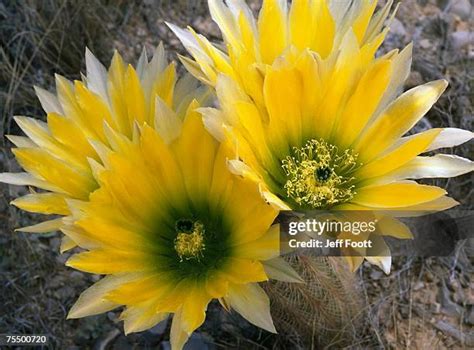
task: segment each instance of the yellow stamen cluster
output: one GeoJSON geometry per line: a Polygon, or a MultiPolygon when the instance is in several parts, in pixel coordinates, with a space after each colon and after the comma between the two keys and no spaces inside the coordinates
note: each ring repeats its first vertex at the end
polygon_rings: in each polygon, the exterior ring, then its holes
{"type": "Polygon", "coordinates": [[[199,259],[204,254],[202,253],[205,248],[204,237],[204,228],[203,224],[198,221],[194,223],[191,231],[183,232],[178,232],[177,236],[174,242],[174,247],[182,262],[185,258],[185,260],[189,260],[194,258],[199,259]]]}
{"type": "Polygon", "coordinates": [[[293,156],[286,157],[281,163],[287,177],[287,180],[284,186],[288,197],[293,199],[299,205],[314,208],[326,208],[336,204],[346,202],[351,200],[355,194],[354,186],[349,184],[354,178],[349,175],[358,167],[357,156],[352,150],[346,150],[340,154],[337,147],[328,143],[321,139],[320,140],[312,139],[307,142],[302,148],[293,147],[293,156]]]}

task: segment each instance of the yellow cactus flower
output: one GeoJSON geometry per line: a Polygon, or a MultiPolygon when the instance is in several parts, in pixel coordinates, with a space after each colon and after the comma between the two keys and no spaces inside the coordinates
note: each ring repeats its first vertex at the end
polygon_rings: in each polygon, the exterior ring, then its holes
{"type": "MultiPolygon", "coordinates": [[[[109,71],[86,49],[86,65],[87,73],[83,80],[72,83],[61,76],[56,76],[56,95],[36,87],[36,93],[47,116],[47,122],[27,117],[19,116],[14,119],[27,136],[7,136],[16,147],[12,150],[25,173],[0,173],[0,181],[16,185],[24,185],[40,189],[20,198],[15,199],[12,204],[26,211],[44,214],[70,215],[70,211],[66,203],[68,199],[88,200],[89,194],[99,186],[93,174],[103,165],[103,160],[107,153],[120,148],[120,143],[114,143],[111,134],[118,133],[124,138],[133,140],[137,138],[137,127],[145,123],[163,132],[174,123],[180,123],[193,99],[203,101],[208,93],[208,89],[198,88],[198,82],[189,76],[177,81],[174,63],[168,64],[163,46],[159,45],[150,63],[144,50],[135,69],[130,65],[126,65],[119,54],[115,53],[109,71]]],[[[18,230],[27,232],[48,232],[63,228],[65,219],[61,217],[18,230]]],[[[75,246],[74,241],[65,237],[61,249],[65,250],[75,246]]]]}
{"type": "Polygon", "coordinates": [[[278,212],[264,201],[253,183],[232,174],[227,170],[228,145],[218,143],[205,129],[199,114],[190,109],[182,125],[174,124],[167,131],[168,139],[152,128],[146,125],[140,129],[139,141],[134,143],[124,138],[117,138],[123,151],[109,154],[96,178],[100,186],[90,197],[89,201],[67,200],[74,215],[71,229],[66,231],[78,245],[88,251],[73,255],[66,264],[81,270],[106,276],[83,293],[69,313],[69,318],[76,318],[105,312],[122,305],[127,306],[120,317],[124,320],[126,333],[146,330],[172,314],[171,341],[173,349],[181,349],[191,333],[203,323],[207,306],[211,300],[218,299],[225,308],[235,310],[252,323],[271,332],[275,332],[270,314],[268,297],[257,283],[272,278],[288,281],[299,281],[297,274],[279,257],[279,227],[272,224],[278,212]]]}
{"type": "Polygon", "coordinates": [[[208,0],[209,8],[212,17],[221,30],[227,52],[223,52],[219,46],[214,46],[203,36],[196,33],[190,26],[186,31],[172,24],[168,24],[194,58],[194,60],[181,56],[182,62],[193,75],[209,85],[216,86],[219,75],[224,74],[237,81],[246,93],[259,105],[264,105],[262,90],[266,65],[272,65],[277,58],[290,49],[299,52],[309,50],[321,60],[325,60],[329,65],[337,58],[341,45],[351,45],[353,50],[362,51],[359,58],[361,65],[369,63],[388,32],[388,27],[395,11],[390,16],[393,0],[388,1],[382,9],[374,15],[377,0],[346,1],[332,0],[294,0],[288,10],[287,0],[264,0],[257,21],[244,0],[208,0]]]}
{"type": "MultiPolygon", "coordinates": [[[[384,26],[392,4],[391,0],[374,15],[377,1],[294,0],[288,12],[286,0],[264,0],[257,22],[243,1],[209,0],[212,17],[221,29],[227,50],[222,52],[190,28],[186,31],[170,25],[195,60],[183,58],[188,70],[198,78],[215,88],[219,102],[219,109],[201,108],[206,126],[217,138],[234,140],[237,155],[229,163],[231,171],[256,182],[266,200],[281,210],[336,209],[390,211],[397,217],[396,211],[439,211],[455,206],[457,202],[446,196],[445,189],[415,183],[414,179],[457,176],[474,170],[473,161],[448,154],[425,156],[426,152],[458,145],[472,139],[473,132],[452,128],[437,128],[406,136],[437,100],[447,86],[447,81],[439,80],[416,87],[399,95],[410,69],[412,46],[374,57],[388,30],[384,26]]],[[[398,222],[390,221],[391,235],[406,237],[406,228],[398,222]]],[[[388,256],[367,259],[389,272],[391,260],[388,256]]],[[[364,259],[354,258],[351,265],[356,268],[364,259]]]]}

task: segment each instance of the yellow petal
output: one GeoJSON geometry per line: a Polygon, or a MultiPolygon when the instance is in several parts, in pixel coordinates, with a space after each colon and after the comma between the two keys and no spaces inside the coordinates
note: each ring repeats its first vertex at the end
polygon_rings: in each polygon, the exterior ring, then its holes
{"type": "Polygon", "coordinates": [[[283,68],[281,69],[269,69],[265,77],[264,90],[265,103],[269,114],[270,119],[269,132],[277,128],[283,131],[283,139],[279,140],[281,147],[286,149],[289,143],[293,145],[298,145],[301,139],[302,133],[302,127],[301,123],[302,117],[302,113],[301,109],[302,103],[302,81],[301,77],[296,69],[289,69],[283,68]]]}
{"type": "Polygon", "coordinates": [[[226,275],[221,271],[212,271],[214,272],[208,273],[207,278],[205,284],[205,288],[208,295],[213,298],[221,298],[226,295],[228,290],[229,282],[226,275]]]}
{"type": "Polygon", "coordinates": [[[359,266],[363,263],[364,259],[364,257],[360,256],[344,256],[348,264],[351,271],[354,272],[358,269],[359,266]]]}
{"type": "Polygon", "coordinates": [[[103,130],[103,122],[106,121],[111,125],[115,124],[109,111],[108,107],[100,97],[89,91],[81,82],[75,81],[75,93],[76,99],[82,111],[82,123],[81,128],[85,129],[88,133],[88,137],[100,140],[105,141],[103,130]]]}
{"type": "Polygon", "coordinates": [[[441,129],[432,129],[427,131],[406,139],[405,141],[393,150],[388,152],[388,153],[360,168],[354,176],[361,179],[366,179],[384,175],[385,174],[404,165],[414,158],[419,154],[424,152],[431,143],[440,133],[441,129]]]}
{"type": "Polygon", "coordinates": [[[233,190],[224,208],[224,210],[230,214],[232,228],[235,233],[232,237],[234,244],[241,244],[254,241],[265,234],[273,222],[277,214],[277,210],[270,206],[261,198],[256,185],[252,181],[243,179],[235,178],[233,190]]]}
{"type": "Polygon", "coordinates": [[[137,306],[151,299],[160,298],[168,292],[170,291],[171,285],[168,283],[164,274],[145,274],[140,278],[138,278],[130,282],[122,284],[108,293],[107,292],[106,299],[114,302],[118,304],[131,305],[137,306]]]}
{"type": "Polygon", "coordinates": [[[377,266],[383,270],[386,274],[390,274],[391,264],[392,260],[390,254],[390,250],[382,237],[378,236],[371,236],[372,243],[372,247],[368,249],[368,254],[365,258],[368,262],[377,266]],[[373,253],[380,254],[380,256],[373,256],[373,253]]]}
{"type": "Polygon", "coordinates": [[[240,258],[253,259],[262,261],[271,259],[277,257],[280,253],[280,229],[278,223],[269,229],[265,235],[254,241],[239,245],[234,247],[235,255],[240,258]]]}
{"type": "Polygon", "coordinates": [[[208,195],[211,209],[216,210],[223,207],[228,202],[233,189],[234,183],[231,172],[227,168],[227,163],[226,163],[229,153],[229,148],[227,142],[220,145],[215,158],[212,177],[212,183],[208,195]]]}
{"type": "Polygon", "coordinates": [[[372,116],[383,95],[389,81],[391,70],[391,62],[388,60],[378,60],[371,68],[367,70],[361,78],[354,92],[350,98],[338,122],[334,137],[336,137],[341,148],[348,148],[359,135],[363,128],[372,116]]]}
{"type": "Polygon", "coordinates": [[[43,109],[46,113],[55,113],[62,114],[64,113],[60,104],[59,101],[56,96],[48,91],[43,89],[36,86],[34,86],[34,89],[37,96],[40,101],[41,105],[43,109]]]}
{"type": "Polygon", "coordinates": [[[388,177],[395,180],[408,179],[433,178],[448,178],[457,176],[474,171],[474,163],[468,159],[456,156],[456,155],[438,154],[431,157],[417,157],[403,166],[391,173],[386,175],[388,177]]]}
{"type": "Polygon", "coordinates": [[[119,131],[125,135],[130,136],[132,133],[131,123],[128,117],[128,111],[125,96],[127,94],[125,81],[126,69],[125,65],[120,55],[115,51],[108,74],[108,84],[109,96],[112,107],[112,115],[119,131]]]}
{"type": "Polygon", "coordinates": [[[238,284],[242,283],[259,282],[269,280],[262,265],[259,261],[246,259],[236,258],[228,258],[226,264],[224,272],[230,282],[238,284]]]}
{"type": "Polygon", "coordinates": [[[275,58],[281,54],[287,45],[286,0],[264,0],[259,16],[258,24],[259,34],[259,40],[261,56],[264,63],[271,64],[275,58]]]}
{"type": "MultiPolygon", "coordinates": [[[[172,151],[165,143],[163,138],[159,137],[158,132],[147,126],[143,128],[140,144],[142,155],[146,162],[147,171],[151,173],[154,179],[164,191],[166,191],[170,202],[182,201],[187,189],[182,186],[184,182],[183,175],[179,166],[176,155],[172,151]]],[[[185,151],[186,158],[192,157],[196,159],[199,156],[189,151],[195,149],[194,145],[185,151]]],[[[151,200],[156,200],[153,197],[153,190],[151,200]]],[[[189,142],[195,141],[191,139],[189,142]]],[[[181,154],[179,157],[183,157],[181,154]]]]}
{"type": "Polygon", "coordinates": [[[89,193],[93,191],[97,186],[90,173],[86,173],[73,168],[68,164],[52,156],[43,149],[29,148],[23,148],[21,149],[13,149],[12,151],[23,168],[32,174],[40,177],[60,188],[75,198],[80,198],[84,199],[88,198],[89,193]]]}
{"type": "Polygon", "coordinates": [[[70,212],[65,201],[65,195],[53,193],[39,193],[35,194],[31,194],[15,199],[10,203],[21,209],[26,211],[44,214],[54,214],[69,215],[70,212]]]}
{"type": "Polygon", "coordinates": [[[67,236],[63,236],[61,240],[60,251],[61,254],[67,251],[76,247],[77,245],[71,238],[67,236]]]}
{"type": "Polygon", "coordinates": [[[124,97],[126,104],[128,118],[130,125],[136,120],[140,123],[147,122],[150,124],[150,120],[146,120],[148,116],[146,112],[145,101],[145,96],[135,69],[130,65],[128,65],[125,76],[125,90],[126,92],[123,97],[124,97]]]}
{"type": "Polygon", "coordinates": [[[354,22],[352,26],[359,43],[361,43],[365,36],[369,23],[370,19],[371,19],[378,1],[371,1],[369,2],[363,2],[362,9],[359,15],[354,22]]]}
{"type": "Polygon", "coordinates": [[[266,273],[269,278],[281,281],[295,283],[303,283],[304,281],[298,274],[283,258],[278,257],[273,259],[269,260],[263,262],[264,268],[266,273]]]}
{"type": "Polygon", "coordinates": [[[157,312],[153,306],[156,300],[152,299],[143,303],[139,306],[127,306],[126,311],[125,309],[119,317],[124,320],[124,331],[126,335],[131,333],[144,331],[153,327],[160,322],[164,320],[168,317],[168,313],[163,313],[157,312]]]}
{"type": "Polygon", "coordinates": [[[182,318],[183,318],[183,312],[181,307],[174,315],[173,318],[170,335],[170,340],[172,349],[179,350],[183,349],[184,345],[189,338],[190,334],[184,330],[182,318]]]}
{"type": "Polygon", "coordinates": [[[438,187],[432,186],[422,185],[414,183],[394,183],[385,185],[365,187],[358,190],[358,192],[352,201],[354,203],[376,208],[395,208],[412,206],[434,200],[446,194],[446,191],[438,187]]]}
{"type": "Polygon", "coordinates": [[[67,317],[69,319],[79,318],[103,313],[116,308],[119,304],[106,300],[105,295],[122,284],[136,278],[136,275],[130,274],[118,276],[106,276],[83,292],[70,310],[67,317]]]}
{"type": "Polygon", "coordinates": [[[63,219],[61,218],[57,218],[59,219],[55,219],[47,221],[46,221],[33,225],[16,229],[15,230],[15,231],[32,233],[40,233],[53,232],[59,230],[63,224],[63,219]]]}
{"type": "Polygon", "coordinates": [[[84,170],[88,169],[86,160],[82,157],[78,157],[76,153],[69,150],[62,144],[52,137],[46,123],[31,118],[16,116],[15,121],[25,133],[29,137],[41,148],[55,155],[55,157],[59,158],[73,165],[79,169],[84,170]]]}
{"type": "Polygon", "coordinates": [[[348,31],[342,41],[339,54],[334,68],[328,76],[324,79],[322,85],[326,88],[323,97],[323,102],[317,112],[317,117],[313,120],[315,130],[317,136],[325,139],[329,138],[333,129],[335,121],[341,112],[342,108],[347,102],[348,95],[347,91],[353,86],[355,77],[359,67],[356,58],[359,57],[360,53],[356,38],[352,31],[348,31]]]}
{"type": "Polygon", "coordinates": [[[298,49],[302,50],[311,46],[314,33],[315,29],[314,28],[315,23],[314,18],[315,13],[310,6],[309,0],[294,0],[291,5],[289,17],[290,37],[291,43],[297,47],[298,49]]]}
{"type": "Polygon", "coordinates": [[[24,172],[22,173],[0,173],[0,182],[14,185],[25,186],[32,186],[46,190],[61,193],[66,193],[55,185],[49,183],[40,177],[39,178],[28,173],[24,172]]]}
{"type": "Polygon", "coordinates": [[[135,272],[147,270],[151,269],[152,265],[141,252],[126,251],[121,251],[106,249],[98,249],[96,250],[80,253],[74,255],[66,262],[66,266],[72,267],[79,270],[92,273],[104,274],[135,272]]]}
{"type": "Polygon", "coordinates": [[[393,208],[386,214],[396,217],[414,217],[426,215],[430,213],[447,210],[451,208],[460,204],[460,203],[451,198],[447,196],[442,196],[434,200],[416,205],[405,207],[393,208]]]}
{"type": "Polygon", "coordinates": [[[385,236],[390,236],[395,237],[401,239],[410,239],[414,237],[409,228],[409,227],[397,219],[387,215],[382,216],[384,217],[378,219],[377,223],[377,227],[379,228],[381,234],[385,236]]]}
{"type": "Polygon", "coordinates": [[[336,25],[335,21],[330,12],[329,5],[327,1],[313,1],[313,8],[310,8],[310,11],[315,13],[316,18],[315,19],[316,26],[314,30],[313,38],[313,42],[311,46],[312,49],[319,54],[322,58],[326,58],[330,54],[333,47],[336,31],[336,25]]]}
{"type": "Polygon", "coordinates": [[[190,110],[184,122],[181,136],[174,145],[174,152],[180,165],[186,190],[192,201],[198,201],[202,198],[205,198],[209,192],[217,147],[217,142],[205,129],[199,114],[190,110]]]}
{"type": "Polygon", "coordinates": [[[182,312],[182,329],[189,334],[190,334],[196,329],[203,324],[206,316],[206,312],[207,306],[210,301],[210,297],[207,293],[205,288],[202,288],[202,285],[196,283],[193,288],[189,289],[187,297],[183,305],[182,312]]]}
{"type": "Polygon", "coordinates": [[[48,125],[50,131],[54,138],[56,139],[64,145],[72,150],[77,154],[84,158],[89,157],[96,159],[98,159],[96,153],[82,132],[80,126],[76,124],[73,120],[64,117],[54,113],[49,113],[47,117],[48,125]]]}
{"type": "Polygon", "coordinates": [[[225,40],[232,46],[239,46],[239,41],[237,37],[236,38],[237,29],[235,21],[231,11],[227,8],[222,0],[208,0],[209,11],[212,18],[216,23],[221,31],[225,40]]]}
{"type": "Polygon", "coordinates": [[[391,145],[400,137],[413,127],[416,122],[426,113],[437,100],[447,86],[446,80],[438,80],[412,89],[405,93],[391,104],[383,114],[365,131],[360,140],[356,143],[355,150],[359,153],[360,161],[367,162],[385,150],[391,145]]]}
{"type": "Polygon", "coordinates": [[[123,223],[119,220],[111,220],[105,215],[112,216],[120,215],[115,211],[108,210],[105,208],[90,207],[91,213],[85,218],[76,221],[75,226],[83,229],[82,234],[83,238],[101,245],[100,246],[119,249],[126,247],[135,250],[141,250],[145,249],[146,244],[139,234],[128,223],[123,223]]]}
{"type": "Polygon", "coordinates": [[[270,312],[270,304],[267,294],[255,283],[250,284],[232,284],[229,288],[229,295],[225,298],[231,307],[251,323],[268,331],[276,334],[276,332],[270,312]]]}

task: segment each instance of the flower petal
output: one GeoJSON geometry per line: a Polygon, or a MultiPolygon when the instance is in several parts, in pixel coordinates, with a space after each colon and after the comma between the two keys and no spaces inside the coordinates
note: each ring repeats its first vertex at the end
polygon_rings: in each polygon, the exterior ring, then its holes
{"type": "Polygon", "coordinates": [[[396,148],[387,152],[387,153],[363,166],[357,171],[355,177],[362,179],[367,179],[384,175],[393,170],[402,166],[414,158],[419,154],[422,153],[440,132],[440,129],[432,129],[421,133],[408,138],[396,148]]]}
{"type": "Polygon", "coordinates": [[[25,186],[31,186],[55,192],[64,193],[64,192],[56,186],[50,183],[32,175],[28,173],[24,172],[22,173],[0,173],[0,182],[14,185],[25,186]]]}
{"type": "Polygon", "coordinates": [[[226,267],[223,271],[227,277],[229,281],[236,284],[267,281],[268,279],[263,266],[261,262],[253,260],[236,258],[228,258],[226,267]]]}
{"type": "Polygon", "coordinates": [[[274,326],[270,312],[270,305],[268,297],[261,287],[255,283],[250,284],[231,284],[229,287],[229,293],[225,299],[231,307],[251,323],[268,331],[276,334],[276,330],[274,326]]]}
{"type": "Polygon", "coordinates": [[[51,193],[36,193],[34,194],[29,194],[14,200],[9,204],[11,204],[21,209],[26,211],[44,214],[54,214],[69,215],[70,212],[65,201],[66,196],[61,194],[51,193]]]}
{"type": "Polygon", "coordinates": [[[384,185],[366,187],[360,188],[352,201],[354,203],[375,208],[393,208],[406,207],[424,203],[434,200],[447,193],[444,189],[434,186],[421,185],[416,183],[393,183],[384,185]]]}
{"type": "Polygon", "coordinates": [[[131,333],[144,331],[154,326],[168,317],[169,313],[163,313],[157,312],[154,306],[156,299],[150,299],[143,303],[139,306],[129,306],[124,310],[120,316],[120,319],[124,320],[124,331],[126,335],[131,333]]]}
{"type": "Polygon", "coordinates": [[[300,283],[304,283],[304,281],[298,274],[283,258],[278,257],[273,259],[265,261],[263,263],[264,268],[269,278],[281,281],[287,282],[300,283]]]}
{"type": "Polygon", "coordinates": [[[390,178],[395,180],[408,179],[435,178],[448,178],[457,176],[474,171],[474,164],[471,160],[454,155],[438,154],[431,157],[417,157],[405,165],[391,173],[386,175],[390,178]]]}
{"type": "Polygon", "coordinates": [[[33,233],[40,233],[53,232],[59,230],[63,224],[63,219],[61,218],[57,218],[59,219],[55,219],[47,221],[46,221],[33,225],[25,227],[15,229],[15,231],[33,233]]]}
{"type": "Polygon", "coordinates": [[[172,323],[170,335],[170,340],[172,349],[179,350],[183,349],[184,345],[189,338],[190,334],[184,330],[182,318],[183,318],[183,311],[181,307],[180,309],[175,312],[172,323]]]}
{"type": "Polygon", "coordinates": [[[121,273],[142,271],[147,269],[149,264],[144,261],[143,253],[139,252],[123,251],[118,251],[107,249],[98,249],[76,254],[69,258],[65,265],[82,271],[99,274],[121,273]]]}
{"type": "Polygon", "coordinates": [[[278,256],[280,252],[279,248],[280,246],[280,229],[278,223],[269,229],[265,235],[256,240],[245,243],[234,247],[235,251],[235,255],[241,258],[253,259],[258,260],[268,260],[274,258],[278,256]]]}
{"type": "Polygon", "coordinates": [[[127,275],[113,276],[106,276],[83,292],[70,310],[67,317],[69,319],[79,318],[99,314],[116,308],[119,304],[106,300],[105,295],[122,284],[130,281],[139,276],[132,274],[125,274],[127,275]]]}
{"type": "Polygon", "coordinates": [[[103,101],[109,104],[109,101],[107,85],[107,70],[100,62],[91,52],[86,46],[85,57],[86,61],[87,85],[88,89],[100,96],[103,101]]]}
{"type": "Polygon", "coordinates": [[[381,116],[376,119],[373,123],[362,135],[355,145],[355,149],[359,154],[360,160],[366,162],[371,160],[395,143],[398,139],[415,125],[432,106],[447,87],[447,82],[444,80],[438,80],[414,88],[406,92],[402,95],[389,106],[381,116]]]}
{"type": "Polygon", "coordinates": [[[56,96],[50,92],[39,87],[35,86],[34,85],[34,89],[37,96],[43,109],[46,113],[53,113],[62,114],[64,113],[60,103],[56,96]]]}
{"type": "Polygon", "coordinates": [[[71,238],[67,236],[63,236],[61,240],[60,251],[61,254],[77,246],[76,242],[74,242],[71,238]]]}
{"type": "Polygon", "coordinates": [[[262,57],[263,63],[271,64],[275,58],[279,56],[287,46],[287,0],[264,0],[260,13],[258,22],[259,38],[260,49],[262,57]]]}
{"type": "Polygon", "coordinates": [[[395,237],[401,239],[410,239],[414,237],[410,230],[409,227],[397,219],[389,215],[385,215],[381,217],[383,218],[379,218],[377,222],[377,227],[382,235],[395,237]]]}
{"type": "Polygon", "coordinates": [[[444,128],[441,132],[428,148],[426,152],[434,150],[441,148],[446,148],[456,146],[464,143],[469,141],[474,138],[474,133],[470,131],[456,128],[444,128]]]}

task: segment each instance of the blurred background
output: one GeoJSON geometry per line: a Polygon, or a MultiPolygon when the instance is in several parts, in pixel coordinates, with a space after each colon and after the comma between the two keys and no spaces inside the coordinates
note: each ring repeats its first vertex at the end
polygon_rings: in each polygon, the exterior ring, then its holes
{"type": "MultiPolygon", "coordinates": [[[[128,62],[135,63],[144,45],[150,53],[162,40],[172,60],[176,58],[176,53],[185,53],[180,44],[164,24],[165,20],[184,26],[189,24],[212,41],[218,41],[219,32],[211,20],[204,0],[83,0],[0,0],[0,171],[16,172],[20,169],[14,160],[5,134],[21,134],[13,121],[13,115],[33,116],[44,120],[45,116],[34,94],[33,84],[53,91],[54,74],[58,73],[70,79],[80,79],[80,72],[85,72],[84,53],[86,45],[107,66],[116,48],[128,62]]],[[[27,192],[26,188],[0,185],[0,333],[18,334],[47,334],[54,348],[69,349],[82,348],[105,349],[152,348],[169,349],[169,322],[164,322],[146,332],[124,336],[117,312],[78,320],[66,320],[67,312],[80,293],[99,278],[63,266],[70,254],[59,254],[59,234],[38,234],[13,233],[14,228],[28,225],[38,219],[7,205],[11,199],[27,192]]],[[[473,249],[464,242],[459,245],[451,258],[395,258],[392,272],[388,277],[375,267],[364,264],[354,277],[343,277],[348,294],[362,301],[359,306],[363,321],[352,333],[351,340],[324,346],[359,348],[429,349],[438,348],[474,348],[474,310],[473,249]]],[[[474,110],[474,5],[472,0],[403,0],[381,53],[415,42],[412,71],[405,88],[445,77],[451,85],[436,105],[416,127],[417,132],[433,127],[457,127],[472,130],[474,110]]],[[[318,348],[321,344],[316,339],[320,330],[315,328],[312,336],[297,334],[272,335],[251,326],[236,315],[211,305],[206,322],[191,338],[188,348],[199,349],[242,348],[247,349],[274,349],[302,346],[318,348]]],[[[467,209],[473,209],[473,176],[468,174],[454,179],[433,181],[442,186],[467,209]]],[[[455,154],[466,157],[474,155],[472,142],[454,150],[455,154]]],[[[255,11],[260,7],[259,1],[251,1],[255,11]]]]}

